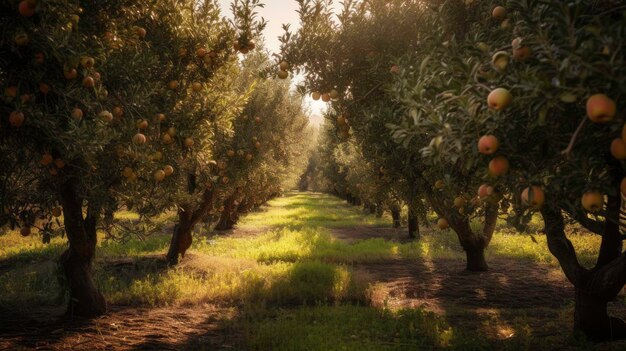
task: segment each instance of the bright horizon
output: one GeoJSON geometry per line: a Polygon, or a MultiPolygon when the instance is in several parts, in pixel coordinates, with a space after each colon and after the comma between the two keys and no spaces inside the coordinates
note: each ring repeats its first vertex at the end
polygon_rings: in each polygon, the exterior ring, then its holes
{"type": "MultiPolygon", "coordinates": [[[[264,0],[265,7],[258,9],[259,15],[267,21],[267,25],[263,33],[264,41],[267,48],[271,53],[279,53],[280,49],[280,43],[278,39],[283,33],[282,24],[291,24],[290,29],[295,32],[300,26],[297,11],[298,5],[295,0],[264,0]]],[[[309,115],[309,119],[312,125],[319,126],[323,120],[323,114],[328,110],[328,105],[320,100],[315,102],[307,93],[303,100],[303,105],[308,111],[309,115]]],[[[233,18],[230,9],[231,0],[218,0],[222,10],[222,15],[228,18],[233,18]]],[[[292,89],[295,89],[296,85],[303,80],[302,75],[292,76],[292,89]]]]}

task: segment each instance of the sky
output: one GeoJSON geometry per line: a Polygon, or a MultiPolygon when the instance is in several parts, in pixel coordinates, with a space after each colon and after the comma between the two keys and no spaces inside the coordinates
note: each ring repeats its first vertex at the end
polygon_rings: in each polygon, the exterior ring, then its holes
{"type": "MultiPolygon", "coordinates": [[[[265,42],[268,49],[273,53],[279,53],[280,42],[277,38],[283,34],[282,24],[291,24],[290,28],[293,32],[299,28],[299,20],[297,12],[298,5],[295,0],[264,0],[265,7],[258,10],[259,15],[267,21],[267,26],[264,31],[265,42]]],[[[310,111],[309,118],[312,124],[317,125],[321,124],[323,119],[322,114],[327,110],[327,104],[321,101],[314,101],[307,95],[304,100],[305,107],[310,111]]],[[[230,11],[230,0],[219,0],[223,15],[229,18],[233,17],[230,11]]],[[[293,87],[303,79],[297,76],[293,80],[293,87]]]]}

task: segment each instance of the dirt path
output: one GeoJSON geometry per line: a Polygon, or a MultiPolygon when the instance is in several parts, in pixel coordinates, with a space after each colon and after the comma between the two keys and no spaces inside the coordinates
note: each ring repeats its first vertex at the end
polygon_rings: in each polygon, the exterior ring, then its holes
{"type": "Polygon", "coordinates": [[[224,321],[232,318],[236,313],[233,309],[221,308],[211,305],[187,307],[144,308],[113,306],[107,315],[90,321],[57,321],[48,319],[51,314],[59,315],[60,311],[43,311],[27,316],[12,316],[5,313],[0,322],[0,350],[17,350],[21,349],[36,350],[173,350],[196,349],[217,350],[233,348],[233,341],[240,339],[233,330],[224,326],[224,321]]]}

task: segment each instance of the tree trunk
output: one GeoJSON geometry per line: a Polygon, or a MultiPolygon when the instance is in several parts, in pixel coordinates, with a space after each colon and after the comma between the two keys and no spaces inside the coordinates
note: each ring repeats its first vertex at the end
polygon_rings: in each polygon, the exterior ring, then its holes
{"type": "Polygon", "coordinates": [[[382,203],[378,203],[375,205],[375,209],[376,217],[378,218],[382,218],[384,214],[384,207],[382,203]]]}
{"type": "Polygon", "coordinates": [[[408,220],[408,233],[410,238],[419,238],[420,234],[419,229],[418,216],[416,215],[412,209],[409,209],[408,220]]]}
{"type": "Polygon", "coordinates": [[[174,265],[178,264],[180,258],[184,256],[186,252],[192,244],[192,232],[193,226],[191,222],[191,217],[183,210],[179,210],[178,215],[178,223],[174,224],[173,233],[167,255],[166,257],[169,264],[174,265]]]}
{"type": "Polygon", "coordinates": [[[607,301],[597,296],[590,295],[579,289],[576,289],[575,302],[574,332],[582,333],[591,340],[596,342],[622,339],[626,339],[626,323],[622,320],[618,318],[610,317],[607,312],[607,301]]]}
{"type": "Polygon", "coordinates": [[[485,247],[481,245],[475,245],[477,246],[464,248],[466,255],[467,262],[466,263],[466,270],[474,272],[486,271],[488,270],[488,266],[486,262],[484,253],[485,247]]]}
{"type": "Polygon", "coordinates": [[[375,214],[376,212],[376,204],[374,203],[369,203],[368,206],[369,210],[369,214],[375,214]]]}
{"type": "Polygon", "coordinates": [[[401,214],[400,207],[398,206],[393,206],[391,209],[392,218],[393,222],[393,228],[400,228],[401,224],[401,214]]]}
{"type": "Polygon", "coordinates": [[[240,195],[236,192],[228,198],[224,203],[224,209],[221,214],[220,219],[218,223],[215,228],[217,230],[229,230],[233,228],[239,218],[237,213],[238,207],[237,197],[240,195]]]}
{"type": "Polygon", "coordinates": [[[75,188],[74,182],[70,180],[60,185],[59,192],[59,198],[63,208],[65,229],[69,243],[69,248],[61,255],[60,262],[70,290],[70,300],[67,312],[68,316],[94,317],[106,313],[107,305],[103,296],[96,287],[92,277],[92,264],[95,254],[97,239],[96,227],[99,210],[89,205],[86,218],[83,218],[82,200],[75,188]]]}

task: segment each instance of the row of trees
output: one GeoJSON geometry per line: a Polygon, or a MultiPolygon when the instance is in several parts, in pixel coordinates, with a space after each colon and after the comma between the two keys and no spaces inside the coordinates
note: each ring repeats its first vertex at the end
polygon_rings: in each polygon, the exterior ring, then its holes
{"type": "Polygon", "coordinates": [[[26,0],[0,2],[0,85],[4,93],[0,105],[0,226],[18,227],[23,235],[30,235],[36,227],[45,239],[53,235],[67,235],[69,246],[60,259],[70,290],[69,314],[93,317],[106,312],[106,302],[94,284],[90,273],[100,229],[116,235],[114,213],[122,208],[140,214],[139,226],[128,231],[132,235],[150,226],[151,217],[173,209],[178,216],[167,257],[174,265],[191,245],[193,228],[202,221],[222,229],[232,227],[239,213],[251,210],[274,196],[295,179],[286,169],[296,171],[310,135],[299,98],[289,93],[289,83],[265,79],[272,64],[266,53],[256,49],[241,62],[239,52],[254,50],[265,21],[257,18],[258,0],[233,1],[233,21],[222,19],[217,1],[171,0],[152,2],[119,1],[91,2],[72,0],[37,1],[26,0]]]}
{"type": "Polygon", "coordinates": [[[623,5],[618,1],[575,0],[565,3],[528,0],[488,1],[437,0],[425,1],[346,1],[336,21],[327,0],[299,0],[302,27],[296,33],[285,32],[282,55],[292,68],[304,71],[306,79],[301,89],[314,95],[333,89],[339,92],[326,117],[327,127],[317,160],[327,175],[325,186],[337,193],[378,203],[401,200],[409,207],[410,233],[417,233],[417,223],[430,209],[439,215],[438,228],[452,228],[467,255],[467,270],[487,270],[484,252],[492,236],[499,216],[522,231],[535,211],[542,215],[549,247],[576,290],[575,329],[596,340],[626,338],[626,323],[607,314],[607,305],[626,283],[626,256],[623,252],[622,204],[625,150],[622,129],[624,123],[626,19],[623,5]],[[579,265],[574,247],[565,235],[565,218],[602,237],[596,266],[590,268],[579,265]],[[346,149],[353,162],[346,162],[346,149]]]}

